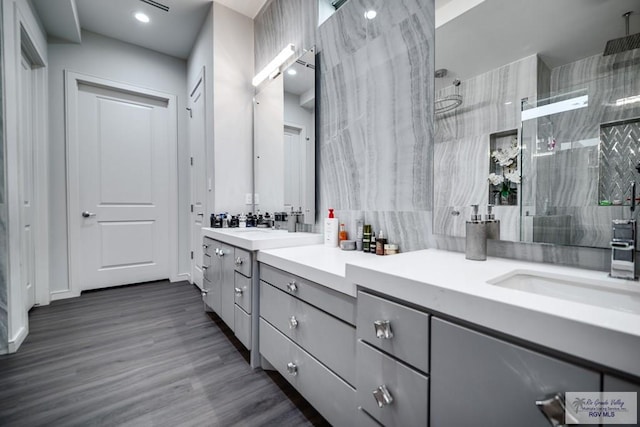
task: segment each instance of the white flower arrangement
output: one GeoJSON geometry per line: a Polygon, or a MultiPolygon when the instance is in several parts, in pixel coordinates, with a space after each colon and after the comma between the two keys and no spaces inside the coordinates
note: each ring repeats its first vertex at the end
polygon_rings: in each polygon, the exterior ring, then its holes
{"type": "Polygon", "coordinates": [[[492,186],[501,186],[500,191],[501,195],[506,197],[515,191],[511,187],[511,183],[520,184],[521,180],[520,174],[517,167],[517,157],[520,152],[520,148],[518,145],[517,137],[514,137],[512,143],[509,147],[495,150],[490,154],[493,159],[501,168],[502,174],[489,173],[488,180],[492,186]]]}

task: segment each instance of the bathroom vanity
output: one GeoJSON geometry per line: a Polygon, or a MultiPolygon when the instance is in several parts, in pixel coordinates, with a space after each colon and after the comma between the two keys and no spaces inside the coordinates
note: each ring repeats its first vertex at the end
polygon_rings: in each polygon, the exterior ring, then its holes
{"type": "Polygon", "coordinates": [[[435,250],[426,250],[385,257],[316,246],[268,250],[257,254],[263,272],[268,272],[261,284],[260,350],[266,362],[264,368],[274,367],[334,425],[474,425],[483,419],[483,424],[498,426],[524,425],[539,426],[550,425],[536,403],[553,410],[554,396],[569,391],[640,391],[640,287],[637,282],[623,283],[606,277],[606,273],[493,258],[483,262],[465,261],[464,254],[435,250]],[[608,287],[606,293],[622,295],[632,303],[619,305],[605,295],[581,302],[572,294],[588,294],[593,288],[608,287]],[[573,285],[572,292],[553,296],[532,285],[548,283],[554,290],[573,285]],[[336,312],[337,303],[327,303],[341,293],[345,296],[333,301],[348,301],[345,311],[336,312]],[[315,329],[304,324],[328,319],[333,321],[315,329]],[[355,352],[355,373],[347,358],[355,352]],[[291,291],[289,284],[303,285],[291,291]]]}
{"type": "Polygon", "coordinates": [[[310,233],[290,233],[278,230],[251,228],[227,228],[223,229],[203,228],[203,263],[204,275],[202,294],[205,310],[215,312],[233,332],[238,339],[251,353],[250,361],[253,368],[259,366],[259,355],[257,351],[258,335],[258,320],[257,316],[259,304],[259,269],[256,256],[257,250],[289,246],[316,244],[322,241],[322,235],[310,233]]]}

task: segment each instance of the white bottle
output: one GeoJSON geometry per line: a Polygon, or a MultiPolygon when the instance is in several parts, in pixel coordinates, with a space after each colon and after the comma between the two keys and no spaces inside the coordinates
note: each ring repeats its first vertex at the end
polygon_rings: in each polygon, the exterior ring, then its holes
{"type": "Polygon", "coordinates": [[[329,209],[329,214],[328,218],[325,218],[324,225],[324,242],[325,246],[332,247],[338,247],[339,220],[338,218],[334,218],[333,209],[329,209]]]}

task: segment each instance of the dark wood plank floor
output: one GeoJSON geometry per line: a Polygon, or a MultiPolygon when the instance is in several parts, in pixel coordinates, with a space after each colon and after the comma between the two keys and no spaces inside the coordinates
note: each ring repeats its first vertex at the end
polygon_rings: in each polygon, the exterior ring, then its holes
{"type": "Polygon", "coordinates": [[[240,349],[217,318],[204,313],[198,289],[184,282],[173,284],[163,281],[84,293],[80,298],[58,301],[47,307],[35,307],[30,314],[30,334],[17,354],[0,357],[0,426],[291,426],[326,425],[325,421],[277,374],[251,369],[247,362],[247,352],[240,349]]]}

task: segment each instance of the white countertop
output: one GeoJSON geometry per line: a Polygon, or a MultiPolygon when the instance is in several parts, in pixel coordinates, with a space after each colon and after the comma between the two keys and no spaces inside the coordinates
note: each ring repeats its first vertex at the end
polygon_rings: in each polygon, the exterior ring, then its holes
{"type": "MultiPolygon", "coordinates": [[[[346,269],[347,279],[365,287],[423,307],[431,311],[464,320],[556,350],[635,375],[640,377],[640,315],[613,310],[488,284],[487,281],[515,270],[525,270],[569,276],[575,279],[595,279],[619,284],[621,280],[608,278],[607,273],[553,265],[495,258],[490,258],[486,261],[467,261],[463,253],[429,249],[350,264],[346,269]]],[[[629,282],[640,287],[639,282],[629,282]]]]}
{"type": "Polygon", "coordinates": [[[203,237],[208,237],[238,247],[251,251],[296,246],[301,246],[323,243],[323,237],[321,234],[300,232],[290,233],[285,230],[275,230],[263,228],[214,228],[202,227],[202,233],[203,237]]]}
{"type": "MultiPolygon", "coordinates": [[[[590,305],[491,285],[487,281],[517,270],[531,271],[569,276],[578,281],[582,279],[621,283],[619,279],[608,278],[607,273],[553,265],[489,257],[488,261],[470,261],[461,253],[431,249],[388,256],[382,256],[313,245],[262,251],[258,252],[258,260],[349,295],[356,296],[356,286],[367,288],[422,307],[431,312],[466,321],[546,347],[640,377],[640,315],[590,305]]],[[[637,286],[640,291],[640,282],[622,282],[637,286]]]]}
{"type": "Polygon", "coordinates": [[[344,251],[338,248],[331,248],[321,244],[309,246],[268,250],[258,252],[258,261],[302,277],[342,293],[356,297],[356,285],[346,278],[346,263],[351,262],[364,261],[374,258],[382,258],[373,254],[356,251],[344,251]]]}

